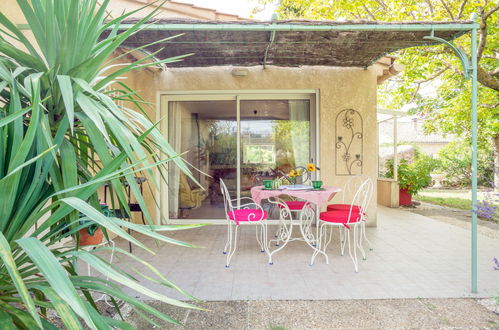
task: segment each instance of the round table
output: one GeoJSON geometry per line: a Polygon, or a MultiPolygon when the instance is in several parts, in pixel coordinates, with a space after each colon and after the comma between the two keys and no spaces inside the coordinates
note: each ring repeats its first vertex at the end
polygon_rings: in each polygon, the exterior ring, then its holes
{"type": "Polygon", "coordinates": [[[283,249],[292,238],[293,220],[292,211],[290,211],[286,204],[279,196],[286,195],[306,201],[305,205],[299,213],[299,224],[302,237],[300,240],[304,240],[313,250],[324,255],[327,260],[327,255],[316,248],[316,239],[318,236],[318,227],[317,225],[315,236],[312,230],[312,225],[318,218],[320,207],[328,203],[341,189],[337,187],[329,186],[324,186],[321,190],[308,189],[304,190],[282,189],[266,189],[262,186],[251,187],[251,194],[252,198],[257,204],[261,205],[262,200],[266,199],[271,203],[276,205],[280,211],[279,224],[279,229],[276,234],[276,245],[278,248],[273,251],[268,250],[269,258],[269,263],[273,264],[272,255],[283,249]]]}

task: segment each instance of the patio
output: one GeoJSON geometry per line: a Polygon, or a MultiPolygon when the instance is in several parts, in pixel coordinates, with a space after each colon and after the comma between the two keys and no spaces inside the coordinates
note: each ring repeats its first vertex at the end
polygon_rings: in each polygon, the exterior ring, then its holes
{"type": "MultiPolygon", "coordinates": [[[[281,300],[365,299],[400,298],[490,297],[499,293],[499,271],[493,271],[492,258],[499,253],[499,240],[479,234],[478,259],[478,295],[470,294],[470,231],[453,225],[400,209],[391,209],[380,206],[378,210],[378,227],[366,229],[375,250],[368,252],[367,261],[359,261],[359,273],[355,273],[349,255],[339,256],[338,235],[329,248],[330,264],[326,265],[323,257],[318,257],[314,266],[309,266],[312,250],[303,242],[292,242],[283,250],[275,255],[274,265],[267,265],[267,256],[260,252],[255,239],[254,227],[243,227],[240,236],[240,244],[229,269],[225,269],[225,256],[222,252],[226,237],[226,226],[211,226],[190,230],[174,232],[168,236],[204,247],[199,249],[192,249],[163,244],[159,245],[147,238],[140,238],[158,254],[153,255],[135,248],[134,254],[153,264],[169,279],[194,296],[207,301],[230,300],[258,300],[262,299],[281,300]]],[[[181,299],[183,297],[172,290],[155,284],[153,289],[181,299]]],[[[115,262],[125,269],[139,265],[122,259],[115,262]]],[[[125,242],[117,241],[118,246],[127,247],[125,242]]],[[[132,292],[137,298],[144,298],[140,293],[132,292]]]]}

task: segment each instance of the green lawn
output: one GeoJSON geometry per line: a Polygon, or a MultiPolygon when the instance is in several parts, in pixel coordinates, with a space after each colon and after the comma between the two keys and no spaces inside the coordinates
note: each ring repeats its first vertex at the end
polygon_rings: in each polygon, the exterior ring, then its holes
{"type": "MultiPolygon", "coordinates": [[[[423,196],[432,197],[455,198],[469,200],[471,200],[471,189],[424,189],[419,192],[419,195],[423,196]]],[[[478,190],[478,199],[482,201],[485,196],[486,192],[482,190],[478,190]]]]}
{"type": "Polygon", "coordinates": [[[416,200],[429,203],[457,208],[467,210],[471,210],[471,200],[467,199],[452,197],[441,197],[429,196],[421,193],[415,196],[416,200]]]}
{"type": "MultiPolygon", "coordinates": [[[[445,206],[466,210],[471,210],[471,190],[459,189],[453,190],[447,189],[422,189],[414,198],[419,201],[424,202],[445,206]]],[[[478,200],[483,200],[485,197],[486,191],[478,191],[478,200]]],[[[499,210],[497,210],[495,220],[499,221],[499,210]]]]}

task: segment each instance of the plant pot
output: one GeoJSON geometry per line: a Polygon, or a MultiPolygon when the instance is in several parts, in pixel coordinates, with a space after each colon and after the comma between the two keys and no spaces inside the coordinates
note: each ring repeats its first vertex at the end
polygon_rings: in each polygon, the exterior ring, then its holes
{"type": "Polygon", "coordinates": [[[95,232],[93,236],[91,236],[88,232],[87,228],[84,228],[79,231],[80,246],[98,245],[98,244],[102,243],[103,239],[103,233],[101,228],[98,228],[95,232]]]}
{"type": "Polygon", "coordinates": [[[400,189],[399,192],[399,205],[402,206],[408,206],[412,205],[412,195],[409,193],[408,193],[407,189],[400,189]]]}

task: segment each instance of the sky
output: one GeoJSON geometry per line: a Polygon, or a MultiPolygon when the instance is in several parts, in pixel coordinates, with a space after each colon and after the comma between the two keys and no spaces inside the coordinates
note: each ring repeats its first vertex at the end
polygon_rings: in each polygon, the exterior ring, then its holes
{"type": "MultiPolygon", "coordinates": [[[[256,7],[261,7],[263,6],[258,4],[257,0],[174,0],[179,2],[192,4],[201,7],[213,9],[223,13],[234,14],[238,15],[242,17],[249,18],[252,14],[252,10],[256,7]]],[[[273,12],[275,12],[275,5],[267,5],[262,12],[254,15],[253,18],[261,20],[270,20],[273,12]]]]}

